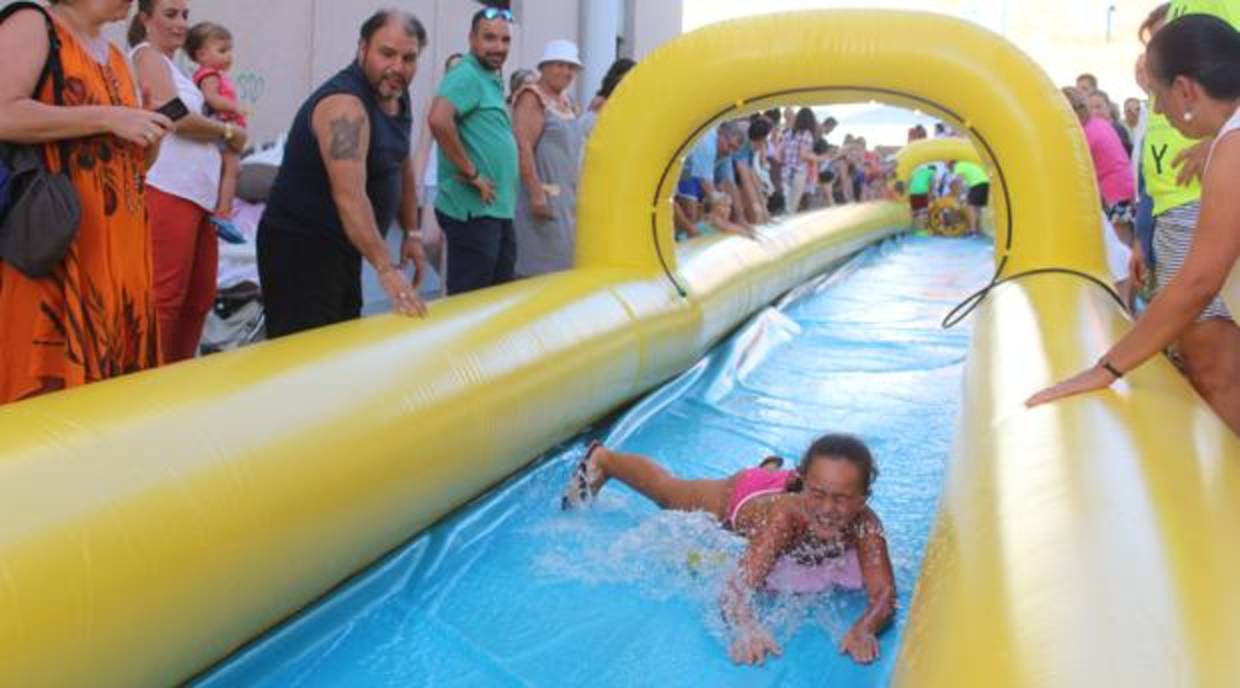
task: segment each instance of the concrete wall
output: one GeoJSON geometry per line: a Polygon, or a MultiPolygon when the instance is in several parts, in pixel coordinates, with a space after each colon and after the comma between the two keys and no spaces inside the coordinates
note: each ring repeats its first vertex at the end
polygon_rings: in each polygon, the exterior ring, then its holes
{"type": "MultiPolygon", "coordinates": [[[[190,0],[191,21],[208,19],[225,25],[235,34],[235,63],[233,73],[241,100],[256,113],[251,122],[251,136],[257,141],[267,141],[288,128],[299,105],[321,82],[354,59],[360,25],[376,8],[393,5],[415,13],[427,27],[431,42],[421,60],[412,91],[416,112],[424,113],[442,73],[443,63],[452,52],[466,52],[470,17],[480,6],[467,0],[210,0],[190,0]]],[[[559,37],[583,43],[582,5],[606,0],[513,0],[513,7],[519,23],[514,29],[513,51],[505,68],[506,74],[520,67],[535,67],[546,42],[559,37]]],[[[626,55],[639,57],[660,43],[680,33],[682,0],[625,0],[626,16],[640,12],[638,22],[626,21],[629,32],[624,41],[626,55]]],[[[125,26],[119,23],[108,28],[108,36],[123,46],[125,26]]],[[[598,83],[582,83],[579,93],[587,99],[598,88],[598,83]]],[[[614,37],[599,48],[608,51],[608,64],[615,53],[614,37]]],[[[12,0],[0,0],[1,7],[12,0]]]]}
{"type": "Polygon", "coordinates": [[[629,56],[638,59],[673,37],[680,35],[683,21],[683,0],[629,0],[627,8],[626,35],[626,51],[629,56]]]}

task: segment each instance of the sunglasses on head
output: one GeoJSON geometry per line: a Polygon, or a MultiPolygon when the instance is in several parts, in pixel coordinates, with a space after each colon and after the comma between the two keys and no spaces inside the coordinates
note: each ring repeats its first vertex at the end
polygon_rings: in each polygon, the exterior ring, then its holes
{"type": "Polygon", "coordinates": [[[513,23],[514,19],[513,13],[509,9],[495,8],[487,8],[482,11],[482,17],[488,21],[497,19],[501,19],[506,22],[513,23]]]}

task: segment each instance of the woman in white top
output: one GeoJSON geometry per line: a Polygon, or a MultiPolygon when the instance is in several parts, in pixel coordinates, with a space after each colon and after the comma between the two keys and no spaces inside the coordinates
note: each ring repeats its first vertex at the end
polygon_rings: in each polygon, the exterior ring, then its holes
{"type": "MultiPolygon", "coordinates": [[[[1159,293],[1132,329],[1092,368],[1035,395],[1027,403],[1031,406],[1106,387],[1168,346],[1177,344],[1198,315],[1220,291],[1232,313],[1240,313],[1240,278],[1227,280],[1240,255],[1240,195],[1235,192],[1240,170],[1240,33],[1227,23],[1209,15],[1189,15],[1172,22],[1156,34],[1146,53],[1152,97],[1158,112],[1166,115],[1176,129],[1191,139],[1217,137],[1203,177],[1201,211],[1183,269],[1159,293]]],[[[1211,355],[1186,364],[1188,376],[1204,399],[1235,432],[1240,435],[1240,329],[1232,320],[1208,320],[1211,355]]]]}
{"type": "Polygon", "coordinates": [[[179,97],[191,113],[175,123],[174,133],[165,139],[158,158],[146,177],[147,207],[151,225],[153,269],[161,350],[165,361],[171,363],[195,356],[204,323],[215,297],[218,250],[215,227],[208,220],[216,205],[221,165],[220,143],[239,153],[245,148],[246,132],[230,124],[209,119],[203,115],[204,96],[172,60],[183,46],[189,27],[188,0],[139,0],[137,13],[129,30],[132,57],[142,93],[156,107],[179,97]]]}

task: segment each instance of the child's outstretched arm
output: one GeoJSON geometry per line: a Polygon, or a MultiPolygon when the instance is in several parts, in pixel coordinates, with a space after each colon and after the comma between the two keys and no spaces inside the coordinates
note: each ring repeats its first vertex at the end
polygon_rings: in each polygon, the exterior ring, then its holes
{"type": "Polygon", "coordinates": [[[793,515],[786,510],[776,508],[772,510],[768,524],[762,531],[753,535],[745,552],[740,559],[737,570],[727,581],[721,600],[722,616],[734,632],[730,653],[733,661],[740,664],[761,664],[768,654],[778,656],[783,652],[768,630],[762,626],[753,609],[751,601],[753,591],[762,585],[773,568],[779,556],[795,539],[796,525],[793,515]]]}
{"type": "Polygon", "coordinates": [[[877,636],[890,622],[894,614],[896,603],[896,592],[892,567],[881,522],[873,512],[867,509],[859,522],[856,547],[862,575],[868,598],[867,609],[846,635],[841,643],[841,652],[849,654],[855,661],[864,664],[874,661],[879,655],[877,636]]]}
{"type": "Polygon", "coordinates": [[[245,114],[238,103],[222,95],[219,89],[221,82],[220,77],[212,73],[200,79],[199,87],[203,93],[207,105],[215,112],[242,116],[245,114]]]}

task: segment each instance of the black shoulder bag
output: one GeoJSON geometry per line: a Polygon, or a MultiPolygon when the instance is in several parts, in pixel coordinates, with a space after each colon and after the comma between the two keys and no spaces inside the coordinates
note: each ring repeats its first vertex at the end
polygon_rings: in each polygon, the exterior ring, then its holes
{"type": "MultiPolygon", "coordinates": [[[[45,166],[40,146],[0,142],[0,259],[32,278],[46,277],[64,257],[78,234],[81,217],[81,204],[68,173],[71,158],[68,143],[62,139],[58,144],[62,172],[53,173],[45,166]]],[[[64,74],[60,56],[61,44],[52,19],[44,8],[31,2],[16,2],[0,10],[0,24],[20,9],[35,9],[43,15],[48,30],[49,54],[35,90],[35,98],[50,74],[55,104],[63,107],[64,74]]]]}

